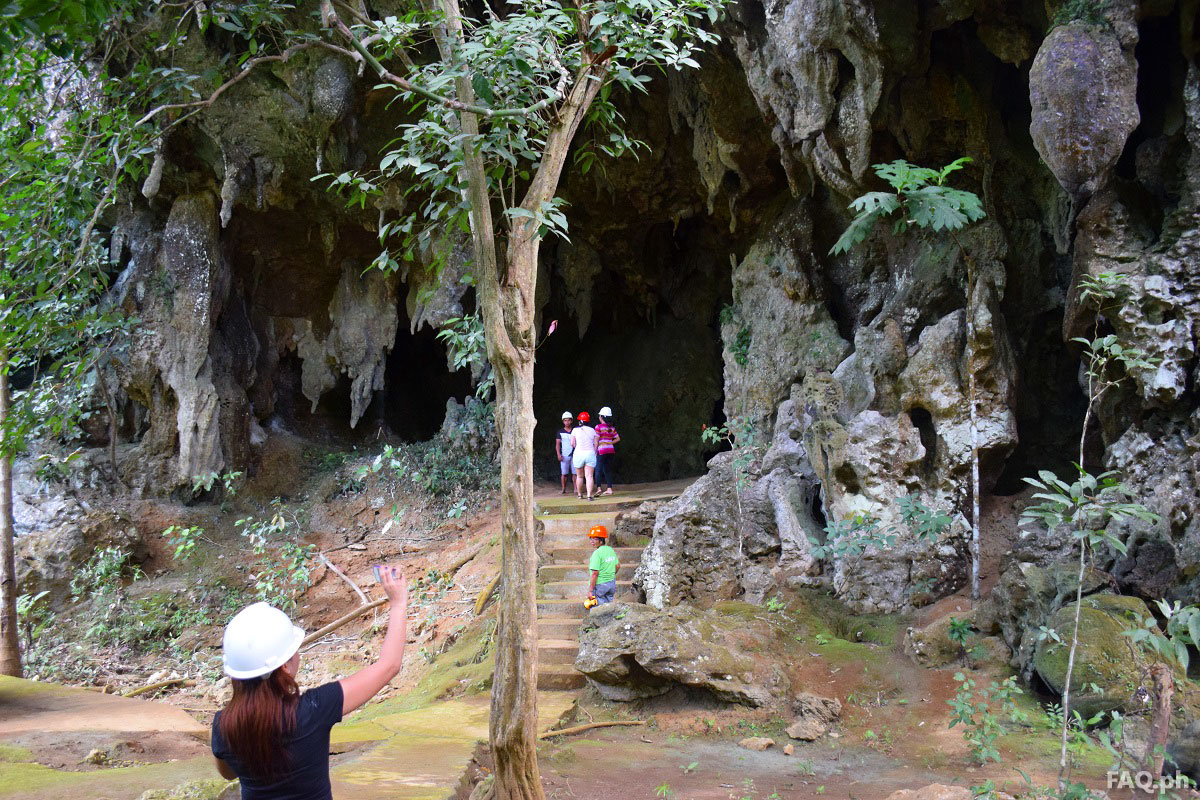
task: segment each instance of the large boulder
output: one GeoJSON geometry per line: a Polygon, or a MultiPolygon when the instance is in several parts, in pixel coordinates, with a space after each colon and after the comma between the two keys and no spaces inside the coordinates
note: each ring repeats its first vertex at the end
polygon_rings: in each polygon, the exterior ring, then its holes
{"type": "Polygon", "coordinates": [[[765,648],[775,637],[770,625],[738,613],[723,614],[718,610],[706,611],[679,605],[662,611],[637,603],[615,603],[593,608],[580,630],[579,651],[574,665],[603,696],[611,700],[626,701],[660,695],[679,685],[706,690],[721,700],[755,706],[775,704],[788,694],[788,679],[771,659],[752,655],[752,647],[765,648]]]}
{"type": "MultiPolygon", "coordinates": [[[[1031,674],[1033,657],[1041,626],[1050,624],[1050,616],[1074,599],[1079,584],[1077,565],[1063,561],[1046,567],[1033,562],[1013,560],[1005,567],[997,584],[980,606],[975,616],[976,627],[983,633],[998,635],[1012,652],[1011,665],[1021,670],[1025,678],[1031,674]]],[[[1083,594],[1090,595],[1109,585],[1108,577],[1096,570],[1090,569],[1084,573],[1083,594]]]]}
{"type": "Polygon", "coordinates": [[[950,637],[951,621],[961,620],[974,628],[975,610],[970,609],[964,612],[950,612],[942,615],[922,626],[907,627],[904,639],[904,651],[915,663],[928,668],[942,667],[954,663],[965,663],[975,666],[984,663],[999,665],[1006,664],[1011,653],[1000,637],[981,635],[973,631],[968,635],[964,646],[950,637]]]}
{"type": "Polygon", "coordinates": [[[792,708],[794,715],[793,721],[785,730],[789,738],[806,741],[813,741],[827,733],[832,725],[841,716],[842,706],[840,700],[803,692],[794,697],[792,708]]]}
{"type": "MultiPolygon", "coordinates": [[[[1085,719],[1101,712],[1126,711],[1141,683],[1141,668],[1123,632],[1138,625],[1151,612],[1139,598],[1104,594],[1085,597],[1079,609],[1079,632],[1072,678],[1071,704],[1085,719]]],[[[1072,603],[1052,615],[1048,626],[1059,633],[1062,643],[1046,638],[1037,643],[1033,663],[1039,677],[1055,692],[1062,693],[1066,683],[1070,636],[1073,629],[1076,605],[1072,603]]]]}
{"type": "Polygon", "coordinates": [[[135,524],[124,513],[97,509],[54,526],[26,533],[16,539],[17,588],[20,594],[35,594],[45,589],[52,593],[52,600],[62,600],[69,597],[69,585],[77,569],[89,560],[96,551],[106,547],[114,547],[130,553],[135,561],[143,560],[147,554],[135,524]]]}
{"type": "Polygon", "coordinates": [[[1136,4],[1130,0],[1095,5],[1106,12],[1104,20],[1080,19],[1054,28],[1043,41],[1034,60],[1029,79],[1032,114],[1030,130],[1036,149],[1064,189],[1077,196],[1093,192],[1110,174],[1140,118],[1137,102],[1137,62],[1133,53],[1139,37],[1133,15],[1136,4]]]}

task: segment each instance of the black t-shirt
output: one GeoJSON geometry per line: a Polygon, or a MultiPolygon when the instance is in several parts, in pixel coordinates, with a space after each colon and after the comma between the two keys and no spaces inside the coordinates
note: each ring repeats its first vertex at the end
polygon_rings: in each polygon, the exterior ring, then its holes
{"type": "Polygon", "coordinates": [[[286,778],[272,782],[257,780],[228,748],[221,736],[218,725],[220,711],[213,719],[211,745],[214,756],[229,765],[241,780],[242,800],[332,800],[329,767],[330,730],[342,717],[343,692],[339,682],[332,682],[302,693],[298,702],[295,729],[291,738],[285,744],[292,765],[286,778]]]}

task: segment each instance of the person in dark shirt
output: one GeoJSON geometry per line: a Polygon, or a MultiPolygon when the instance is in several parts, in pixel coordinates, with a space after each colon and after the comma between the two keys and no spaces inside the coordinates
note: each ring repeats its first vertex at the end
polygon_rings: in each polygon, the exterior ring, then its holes
{"type": "Polygon", "coordinates": [[[349,677],[301,692],[295,681],[299,663],[299,648],[305,634],[283,612],[265,603],[256,603],[239,612],[226,627],[223,644],[224,671],[232,678],[233,698],[213,719],[211,746],[219,773],[227,779],[240,778],[242,800],[332,800],[329,766],[330,731],[333,725],[375,695],[397,674],[402,664],[406,632],[407,580],[396,567],[380,568],[380,579],[391,609],[387,631],[377,661],[349,677]]]}

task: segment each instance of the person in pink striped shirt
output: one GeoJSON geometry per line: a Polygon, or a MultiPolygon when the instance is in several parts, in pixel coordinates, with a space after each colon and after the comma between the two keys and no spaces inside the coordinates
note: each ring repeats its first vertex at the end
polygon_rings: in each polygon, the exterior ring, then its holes
{"type": "Polygon", "coordinates": [[[617,429],[611,425],[612,409],[606,405],[599,411],[600,423],[596,426],[597,440],[596,451],[598,460],[596,474],[596,488],[599,489],[601,485],[607,484],[607,489],[598,493],[604,495],[613,495],[613,466],[615,459],[615,445],[620,439],[617,429]]]}

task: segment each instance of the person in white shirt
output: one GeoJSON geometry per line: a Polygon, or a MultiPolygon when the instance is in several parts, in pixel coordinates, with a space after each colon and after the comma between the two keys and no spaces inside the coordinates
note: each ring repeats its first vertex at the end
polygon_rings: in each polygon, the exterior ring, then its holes
{"type": "Polygon", "coordinates": [[[586,500],[593,500],[594,484],[594,472],[597,462],[597,443],[598,435],[595,429],[589,426],[590,414],[585,410],[577,415],[578,424],[570,433],[572,448],[572,463],[576,474],[575,485],[577,497],[585,500],[583,492],[586,485],[586,500]]]}
{"type": "Polygon", "coordinates": [[[556,454],[560,465],[561,481],[561,493],[565,494],[567,490],[567,482],[568,476],[573,476],[571,432],[574,423],[574,419],[570,412],[563,412],[562,417],[563,428],[558,431],[555,442],[556,454]]]}

